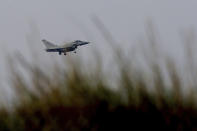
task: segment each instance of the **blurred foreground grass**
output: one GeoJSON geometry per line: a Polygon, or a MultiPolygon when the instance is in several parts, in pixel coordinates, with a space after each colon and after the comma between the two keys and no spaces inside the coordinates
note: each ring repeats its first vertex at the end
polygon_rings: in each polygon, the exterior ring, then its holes
{"type": "MultiPolygon", "coordinates": [[[[55,66],[49,71],[51,75],[48,74],[41,69],[38,65],[29,64],[21,55],[12,57],[17,60],[21,65],[20,67],[27,71],[26,75],[22,75],[23,73],[17,69],[13,59],[10,61],[10,65],[15,65],[10,67],[12,87],[16,94],[12,110],[8,111],[5,107],[0,110],[0,130],[74,130],[129,130],[133,129],[140,130],[144,129],[161,130],[197,130],[197,113],[195,88],[189,88],[189,93],[185,94],[182,89],[182,84],[181,79],[177,71],[175,62],[171,59],[165,59],[165,64],[168,73],[168,77],[171,81],[170,88],[168,88],[161,72],[161,68],[157,62],[153,61],[149,63],[149,68],[152,72],[153,75],[149,76],[153,79],[153,88],[149,89],[151,84],[147,82],[147,74],[139,71],[136,71],[129,62],[130,62],[131,56],[126,57],[122,53],[121,49],[113,44],[113,54],[119,75],[115,82],[117,88],[113,89],[110,83],[106,82],[107,76],[102,73],[102,60],[99,56],[95,57],[96,67],[83,71],[85,69],[79,61],[68,58],[65,59],[70,59],[69,64],[62,66],[54,64],[55,66]],[[29,76],[28,80],[25,76],[29,76]]],[[[101,29],[101,32],[108,43],[116,43],[99,20],[94,19],[96,26],[101,29]]],[[[151,36],[149,41],[152,45],[152,51],[156,57],[158,57],[157,50],[153,48],[155,43],[153,36],[151,36]]]]}

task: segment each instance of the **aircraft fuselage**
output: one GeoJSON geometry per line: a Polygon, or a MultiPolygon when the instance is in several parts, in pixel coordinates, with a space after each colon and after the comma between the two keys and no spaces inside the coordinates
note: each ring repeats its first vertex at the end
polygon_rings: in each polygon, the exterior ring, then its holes
{"type": "Polygon", "coordinates": [[[47,52],[70,52],[75,50],[77,48],[75,47],[66,47],[68,48],[64,48],[50,49],[46,49],[47,52]]]}

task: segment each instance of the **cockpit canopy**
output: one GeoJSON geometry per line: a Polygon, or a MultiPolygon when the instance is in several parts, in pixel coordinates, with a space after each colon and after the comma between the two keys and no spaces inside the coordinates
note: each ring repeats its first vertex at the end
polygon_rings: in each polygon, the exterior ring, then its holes
{"type": "Polygon", "coordinates": [[[74,41],[74,44],[78,46],[80,46],[85,45],[90,43],[88,42],[79,40],[75,40],[77,41],[74,41]]]}
{"type": "Polygon", "coordinates": [[[83,41],[77,40],[74,42],[79,43],[83,41]]]}

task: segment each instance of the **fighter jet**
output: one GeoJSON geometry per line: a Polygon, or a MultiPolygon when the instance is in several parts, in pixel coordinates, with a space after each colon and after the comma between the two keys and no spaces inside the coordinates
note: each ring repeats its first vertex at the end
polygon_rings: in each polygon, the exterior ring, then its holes
{"type": "Polygon", "coordinates": [[[67,54],[67,52],[75,51],[73,52],[76,53],[76,50],[78,46],[80,46],[85,45],[90,43],[91,42],[87,42],[78,40],[71,42],[65,44],[60,46],[58,45],[56,45],[44,39],[43,41],[42,39],[42,41],[46,47],[46,52],[58,52],[60,56],[62,53],[65,55],[67,54]]]}

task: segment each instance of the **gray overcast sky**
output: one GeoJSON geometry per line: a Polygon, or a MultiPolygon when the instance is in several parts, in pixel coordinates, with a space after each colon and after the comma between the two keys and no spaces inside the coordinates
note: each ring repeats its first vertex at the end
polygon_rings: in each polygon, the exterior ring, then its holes
{"type": "MultiPolygon", "coordinates": [[[[84,25],[90,33],[90,35],[98,42],[93,44],[104,47],[97,32],[90,19],[90,16],[96,14],[103,22],[118,41],[128,45],[141,34],[143,34],[147,19],[152,19],[160,33],[166,45],[166,48],[171,47],[178,54],[179,54],[177,46],[169,46],[172,44],[177,42],[178,36],[178,31],[182,28],[196,28],[197,24],[197,0],[0,0],[0,46],[2,49],[10,52],[18,50],[23,54],[27,54],[26,35],[32,32],[31,26],[31,22],[36,23],[40,34],[41,39],[45,38],[54,42],[59,43],[70,40],[80,39],[84,40],[88,40],[87,36],[79,29],[80,25],[84,25]]],[[[35,45],[40,48],[41,54],[45,57],[49,56],[43,51],[44,47],[39,40],[35,45]]],[[[0,55],[1,65],[0,71],[2,72],[4,64],[3,57],[0,55]]]]}
{"type": "MultiPolygon", "coordinates": [[[[61,42],[68,39],[84,38],[83,33],[79,31],[79,30],[73,22],[72,18],[73,19],[80,23],[80,22],[87,26],[91,25],[90,19],[90,15],[94,14],[98,15],[117,39],[121,41],[124,40],[131,40],[131,36],[135,36],[144,30],[145,21],[149,18],[153,19],[159,29],[166,35],[170,33],[174,33],[181,27],[197,26],[197,16],[196,12],[197,0],[129,0],[60,0],[18,0],[0,0],[0,15],[1,19],[0,24],[0,42],[5,44],[12,48],[17,47],[21,48],[25,42],[25,36],[29,29],[29,20],[34,20],[38,26],[42,37],[50,39],[56,42],[61,42]]],[[[95,31],[91,29],[92,33],[95,31]]]]}

